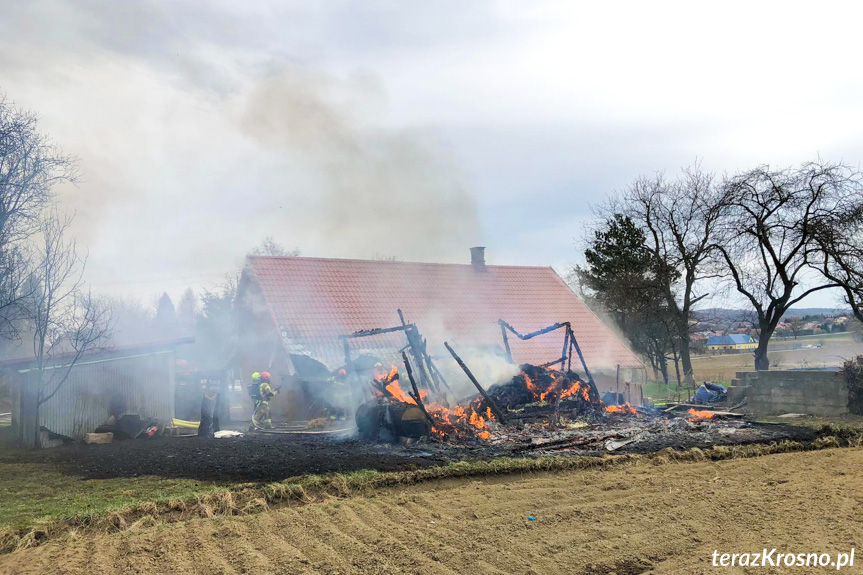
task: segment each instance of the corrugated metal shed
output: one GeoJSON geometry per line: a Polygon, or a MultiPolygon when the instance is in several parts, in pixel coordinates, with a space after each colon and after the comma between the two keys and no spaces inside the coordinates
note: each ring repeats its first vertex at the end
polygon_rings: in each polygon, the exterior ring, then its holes
{"type": "MultiPolygon", "coordinates": [[[[93,431],[109,418],[112,402],[123,406],[126,414],[136,414],[143,418],[154,418],[166,422],[174,417],[174,377],[175,355],[173,350],[150,353],[79,362],[71,368],[69,376],[54,396],[41,406],[39,425],[54,433],[76,439],[82,439],[85,434],[93,431]]],[[[33,384],[39,373],[34,370],[21,370],[19,374],[24,385],[33,384]]],[[[46,393],[53,391],[51,384],[46,384],[46,393]]]]}

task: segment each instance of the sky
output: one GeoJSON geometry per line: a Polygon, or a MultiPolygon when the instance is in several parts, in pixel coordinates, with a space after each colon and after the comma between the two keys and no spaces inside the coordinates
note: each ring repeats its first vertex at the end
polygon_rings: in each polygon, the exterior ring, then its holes
{"type": "MultiPolygon", "coordinates": [[[[863,155],[863,76],[857,73],[859,5],[833,2],[649,2],[344,2],[37,0],[0,0],[0,89],[19,106],[39,112],[43,129],[80,162],[81,182],[57,190],[64,208],[75,213],[74,233],[88,251],[87,277],[96,292],[152,299],[165,290],[176,299],[186,287],[210,287],[241,268],[244,255],[266,236],[307,256],[469,262],[469,246],[485,245],[490,264],[551,265],[562,272],[575,261],[594,206],[641,175],[676,171],[700,158],[707,169],[731,173],[764,163],[785,166],[820,157],[858,166],[863,155]]],[[[824,291],[801,302],[800,307],[835,306],[838,296],[824,291]]]]}

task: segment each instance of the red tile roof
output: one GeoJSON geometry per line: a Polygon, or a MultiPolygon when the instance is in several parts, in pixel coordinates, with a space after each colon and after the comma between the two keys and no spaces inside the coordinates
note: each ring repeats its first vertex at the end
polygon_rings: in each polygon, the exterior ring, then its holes
{"type": "MultiPolygon", "coordinates": [[[[498,319],[503,319],[524,334],[558,322],[570,321],[590,370],[613,369],[616,364],[626,367],[642,367],[641,362],[614,333],[599,320],[550,267],[503,266],[489,265],[485,271],[477,271],[470,265],[292,257],[255,257],[249,257],[245,279],[256,280],[270,314],[296,350],[304,351],[333,367],[344,364],[343,347],[337,336],[363,330],[401,325],[396,309],[402,310],[408,322],[416,323],[422,335],[428,339],[430,354],[447,354],[441,345],[446,338],[456,347],[503,345],[498,319]]],[[[563,343],[563,329],[522,342],[511,338],[513,357],[519,363],[541,364],[560,357],[563,343]]],[[[404,335],[398,334],[352,340],[353,353],[373,352],[404,345],[404,335]]]]}

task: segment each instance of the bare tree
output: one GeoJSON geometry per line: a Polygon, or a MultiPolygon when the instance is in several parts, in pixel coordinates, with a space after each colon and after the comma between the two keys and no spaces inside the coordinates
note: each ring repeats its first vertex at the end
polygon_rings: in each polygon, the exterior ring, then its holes
{"type": "Polygon", "coordinates": [[[23,243],[19,245],[0,245],[0,339],[7,340],[18,340],[23,319],[21,305],[30,293],[28,289],[30,285],[29,280],[30,275],[31,249],[29,245],[23,243]]]}
{"type": "Polygon", "coordinates": [[[859,321],[863,323],[863,190],[859,190],[857,196],[849,201],[844,210],[833,218],[816,227],[815,236],[821,251],[821,259],[818,266],[819,270],[827,280],[838,285],[843,293],[845,301],[850,307],[854,315],[859,321]]]}
{"type": "Polygon", "coordinates": [[[183,293],[177,307],[177,317],[185,333],[193,333],[195,321],[198,311],[198,299],[191,287],[189,287],[183,293]]]}
{"type": "Polygon", "coordinates": [[[43,210],[54,201],[53,186],[59,183],[75,181],[77,175],[75,159],[62,153],[58,146],[38,130],[38,115],[17,108],[0,92],[0,338],[15,338],[21,324],[20,304],[28,295],[30,261],[33,256],[28,245],[29,240],[39,231],[43,210]]]}
{"type": "Polygon", "coordinates": [[[39,417],[41,407],[58,393],[67,380],[72,369],[85,353],[99,349],[110,335],[112,321],[109,307],[92,296],[85,286],[82,278],[87,260],[79,254],[75,240],[67,238],[71,218],[51,209],[43,221],[41,232],[42,241],[40,259],[30,275],[30,294],[27,298],[24,315],[31,333],[34,358],[34,368],[22,393],[22,424],[20,430],[22,442],[28,446],[39,446],[39,417]]]}
{"type": "Polygon", "coordinates": [[[714,247],[722,255],[734,287],[754,308],[760,337],[755,354],[755,368],[760,371],[770,369],[767,352],[769,341],[787,310],[809,295],[818,291],[839,286],[837,282],[813,276],[811,269],[823,261],[816,232],[828,222],[833,221],[860,190],[860,176],[848,167],[819,161],[792,168],[776,170],[763,166],[727,179],[724,185],[726,207],[723,208],[722,231],[714,247]]]}
{"type": "Polygon", "coordinates": [[[709,294],[703,290],[706,281],[718,276],[714,249],[715,237],[724,205],[721,192],[714,183],[714,175],[703,170],[697,161],[674,180],[667,180],[661,173],[651,178],[643,177],[636,180],[616,201],[617,207],[633,220],[644,231],[646,238],[645,246],[655,261],[659,288],[665,299],[671,330],[675,335],[675,359],[679,358],[684,377],[691,386],[694,382],[690,346],[690,331],[696,323],[694,310],[709,294]]]}
{"type": "Polygon", "coordinates": [[[794,318],[790,318],[787,323],[792,333],[795,340],[797,339],[804,326],[804,323],[800,317],[796,317],[794,318]]]}
{"type": "Polygon", "coordinates": [[[300,248],[294,248],[289,250],[282,245],[274,241],[274,239],[270,236],[268,236],[263,239],[261,243],[250,251],[250,255],[261,256],[291,256],[295,257],[300,255],[300,248]]]}

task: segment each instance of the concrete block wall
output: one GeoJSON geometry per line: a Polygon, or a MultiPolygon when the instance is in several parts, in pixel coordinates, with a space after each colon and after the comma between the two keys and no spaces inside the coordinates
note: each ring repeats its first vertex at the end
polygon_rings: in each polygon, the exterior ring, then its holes
{"type": "Polygon", "coordinates": [[[735,395],[744,394],[747,402],[747,408],[753,413],[763,415],[780,415],[786,413],[802,413],[823,416],[839,416],[849,414],[849,395],[847,386],[841,373],[825,371],[762,371],[758,372],[737,372],[737,379],[731,380],[735,395]]]}

